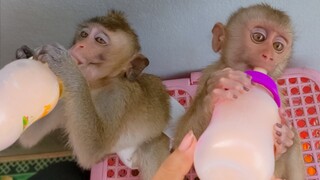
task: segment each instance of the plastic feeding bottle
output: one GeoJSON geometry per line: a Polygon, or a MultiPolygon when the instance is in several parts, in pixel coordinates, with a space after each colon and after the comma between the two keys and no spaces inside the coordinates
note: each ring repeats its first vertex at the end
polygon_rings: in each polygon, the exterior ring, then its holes
{"type": "Polygon", "coordinates": [[[60,95],[59,84],[58,80],[54,73],[49,69],[47,65],[35,60],[27,59],[20,59],[12,62],[3,67],[0,71],[0,151],[10,146],[17,140],[24,130],[37,120],[44,116],[46,116],[56,105],[60,95]]]}
{"type": "Polygon", "coordinates": [[[273,126],[276,122],[280,122],[280,118],[278,110],[281,104],[276,84],[266,73],[264,69],[256,68],[255,71],[247,71],[246,73],[252,77],[252,81],[256,83],[250,91],[241,95],[235,100],[227,100],[218,102],[215,107],[210,124],[200,138],[196,146],[194,163],[197,174],[201,180],[270,180],[274,172],[275,157],[274,156],[273,126]]]}

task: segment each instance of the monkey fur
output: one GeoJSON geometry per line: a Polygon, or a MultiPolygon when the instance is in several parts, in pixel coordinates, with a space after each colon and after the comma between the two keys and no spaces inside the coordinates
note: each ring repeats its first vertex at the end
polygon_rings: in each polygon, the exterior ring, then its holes
{"type": "MultiPolygon", "coordinates": [[[[74,43],[69,52],[59,45],[45,45],[32,53],[35,58],[46,63],[62,82],[62,95],[55,109],[48,115],[27,129],[19,139],[22,146],[31,147],[38,143],[45,135],[58,128],[63,128],[68,138],[68,143],[80,166],[87,169],[104,159],[108,154],[131,150],[133,154],[130,158],[133,167],[139,167],[142,179],[151,179],[162,162],[169,155],[169,138],[162,133],[168,122],[170,114],[169,96],[160,79],[154,75],[142,73],[142,71],[149,63],[148,59],[141,54],[138,37],[127,21],[123,12],[112,10],[105,16],[92,18],[80,25],[74,39],[74,43]]],[[[18,59],[29,55],[30,49],[23,47],[16,52],[18,59]]]]}
{"type": "MultiPolygon", "coordinates": [[[[215,101],[213,99],[230,96],[235,99],[247,90],[251,86],[251,80],[242,72],[258,66],[264,68],[269,72],[268,75],[275,79],[279,77],[290,60],[293,43],[293,32],[290,17],[284,12],[276,9],[266,4],[258,4],[245,8],[241,8],[232,14],[225,27],[222,23],[217,23],[212,30],[213,36],[212,43],[212,47],[215,52],[220,52],[220,59],[203,70],[196,94],[189,108],[182,118],[180,119],[174,140],[176,149],[186,133],[192,129],[198,139],[210,123],[215,101]],[[243,77],[235,77],[239,82],[233,81],[230,83],[229,79],[239,73],[241,71],[243,77]],[[246,83],[242,82],[241,78],[247,78],[246,83]],[[228,83],[228,88],[223,85],[228,83]],[[271,43],[269,36],[273,38],[271,43]],[[221,92],[217,95],[213,92],[221,92]]],[[[305,170],[302,157],[300,140],[294,129],[294,140],[289,143],[287,152],[283,154],[276,160],[275,173],[275,177],[290,180],[303,180],[305,175],[305,170]]]]}

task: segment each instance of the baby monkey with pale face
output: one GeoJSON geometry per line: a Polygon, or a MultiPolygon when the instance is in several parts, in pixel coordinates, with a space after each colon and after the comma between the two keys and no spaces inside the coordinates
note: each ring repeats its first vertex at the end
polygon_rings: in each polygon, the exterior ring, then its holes
{"type": "MultiPolygon", "coordinates": [[[[277,79],[281,75],[288,63],[292,53],[293,40],[294,36],[290,18],[287,14],[266,4],[259,4],[245,8],[241,8],[231,15],[226,25],[219,23],[215,24],[212,30],[213,35],[212,44],[213,51],[221,53],[220,59],[205,69],[200,80],[196,95],[190,107],[179,123],[175,138],[175,148],[180,143],[183,137],[189,130],[192,130],[198,139],[209,124],[215,104],[220,99],[235,99],[250,90],[252,86],[251,80],[243,71],[250,70],[256,67],[264,68],[273,79],[277,79]]],[[[305,175],[305,170],[301,150],[300,140],[295,131],[285,124],[284,116],[284,109],[278,111],[283,120],[282,124],[278,123],[274,125],[274,135],[276,162],[274,178],[278,178],[290,180],[303,180],[305,175]]]]}
{"type": "Polygon", "coordinates": [[[46,134],[55,129],[62,128],[68,137],[68,143],[71,147],[79,165],[84,168],[90,168],[95,164],[101,161],[110,153],[117,153],[126,165],[140,170],[142,179],[150,180],[162,162],[169,155],[169,138],[162,133],[166,126],[169,119],[169,96],[160,78],[141,72],[149,63],[148,59],[141,54],[138,37],[130,26],[122,12],[112,10],[106,16],[96,17],[82,23],[75,35],[74,43],[69,51],[58,45],[48,45],[41,47],[34,55],[27,47],[23,47],[17,51],[17,58],[23,58],[33,55],[36,59],[46,62],[61,81],[63,86],[61,99],[53,111],[45,117],[35,123],[22,134],[20,141],[24,146],[30,147],[38,143],[46,134]]]}

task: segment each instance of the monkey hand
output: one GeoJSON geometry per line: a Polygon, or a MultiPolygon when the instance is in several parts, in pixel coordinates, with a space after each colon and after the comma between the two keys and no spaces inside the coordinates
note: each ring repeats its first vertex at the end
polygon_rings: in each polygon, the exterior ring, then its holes
{"type": "Polygon", "coordinates": [[[232,70],[234,69],[229,68],[225,68],[225,69],[217,71],[214,73],[212,73],[207,82],[207,95],[205,98],[209,103],[209,108],[213,109],[214,104],[219,100],[224,99],[236,99],[242,94],[250,90],[251,87],[253,86],[251,82],[251,77],[242,71],[232,70]]]}
{"type": "Polygon", "coordinates": [[[55,74],[60,80],[62,80],[64,87],[70,87],[75,87],[75,82],[82,82],[76,78],[82,77],[81,73],[72,59],[68,51],[61,45],[56,43],[56,44],[49,45],[45,45],[39,48],[35,53],[35,59],[36,59],[43,62],[48,64],[49,67],[55,74]]]}
{"type": "Polygon", "coordinates": [[[234,70],[230,68],[226,68],[213,74],[207,82],[208,86],[208,93],[212,93],[216,96],[215,97],[231,99],[235,99],[239,97],[242,94],[248,91],[252,87],[251,78],[251,77],[246,74],[242,71],[240,71],[234,70]]]}
{"type": "Polygon", "coordinates": [[[281,118],[281,123],[276,123],[274,126],[273,130],[273,134],[275,145],[274,143],[275,149],[275,158],[278,159],[282,154],[286,152],[289,147],[293,145],[294,133],[292,130],[292,126],[291,125],[287,125],[286,120],[286,114],[283,108],[279,109],[279,113],[281,118]]]}
{"type": "Polygon", "coordinates": [[[69,85],[70,83],[71,85],[73,81],[79,82],[74,79],[70,79],[71,76],[73,78],[78,77],[76,73],[80,74],[80,72],[77,68],[77,67],[73,61],[67,50],[62,46],[58,44],[54,44],[52,45],[45,45],[39,48],[35,53],[35,59],[48,64],[49,67],[63,82],[65,86],[66,82],[70,81],[69,85]]]}
{"type": "Polygon", "coordinates": [[[33,50],[27,46],[25,45],[22,46],[18,49],[16,51],[16,59],[27,59],[33,56],[34,56],[35,53],[34,50],[33,50]]]}

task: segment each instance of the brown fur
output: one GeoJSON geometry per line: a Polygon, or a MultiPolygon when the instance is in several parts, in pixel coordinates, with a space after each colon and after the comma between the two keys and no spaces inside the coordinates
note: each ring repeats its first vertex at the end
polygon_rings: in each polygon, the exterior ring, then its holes
{"type": "Polygon", "coordinates": [[[68,137],[69,143],[78,162],[83,168],[90,168],[108,155],[130,147],[138,146],[133,156],[134,163],[140,168],[143,179],[150,179],[169,153],[169,142],[167,137],[162,133],[169,119],[169,96],[159,77],[148,74],[142,74],[142,70],[148,65],[149,61],[140,52],[140,47],[137,36],[126,20],[122,12],[112,11],[106,16],[93,18],[86,22],[81,27],[92,29],[87,36],[80,37],[81,32],[85,35],[83,29],[76,33],[75,43],[70,52],[78,60],[73,60],[63,47],[55,45],[42,47],[36,57],[48,63],[50,68],[61,80],[63,84],[63,95],[53,112],[30,127],[20,138],[20,142],[25,146],[33,146],[52,130],[59,127],[64,128],[68,137]],[[98,43],[97,38],[102,34],[108,34],[107,45],[98,43]],[[102,74],[91,74],[86,68],[92,66],[102,74]],[[91,39],[90,33],[94,33],[94,29],[100,31],[91,39]],[[89,54],[94,51],[101,54],[89,54]],[[89,61],[88,65],[82,61],[89,61]],[[106,62],[109,66],[103,67],[106,62]],[[124,44],[119,47],[119,43],[124,44]]]}
{"type": "MultiPolygon", "coordinates": [[[[216,62],[204,69],[202,76],[200,79],[196,95],[190,107],[180,121],[175,137],[175,147],[177,147],[187,132],[192,130],[197,138],[199,138],[209,124],[213,109],[211,102],[212,88],[210,91],[208,81],[211,79],[213,83],[212,87],[216,88],[220,80],[217,74],[227,67],[236,70],[244,71],[250,69],[255,66],[261,66],[261,64],[257,64],[257,58],[251,58],[252,54],[257,54],[254,50],[248,49],[244,46],[244,32],[251,23],[257,23],[261,26],[265,25],[280,32],[280,33],[285,34],[288,41],[288,48],[280,55],[276,55],[274,56],[280,59],[274,59],[275,66],[271,69],[270,67],[269,75],[276,79],[281,75],[291,56],[293,35],[290,17],[283,12],[273,8],[266,4],[259,4],[245,8],[241,8],[231,15],[225,27],[222,23],[217,23],[212,30],[213,34],[212,46],[214,51],[218,52],[219,51],[221,55],[220,59],[216,62]]],[[[300,180],[304,179],[305,171],[301,153],[299,137],[296,135],[294,139],[294,144],[289,148],[288,152],[281,156],[279,160],[276,163],[276,169],[275,173],[277,177],[293,180],[300,180]]]]}

